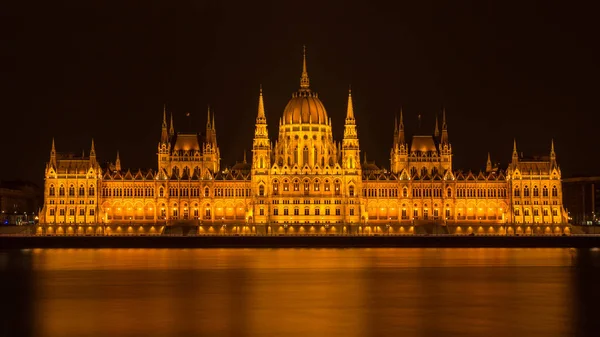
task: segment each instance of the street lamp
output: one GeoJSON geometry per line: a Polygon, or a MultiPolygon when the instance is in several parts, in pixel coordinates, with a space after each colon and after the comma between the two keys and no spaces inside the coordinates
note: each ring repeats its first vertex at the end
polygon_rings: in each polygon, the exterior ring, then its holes
{"type": "Polygon", "coordinates": [[[390,223],[386,224],[387,235],[389,236],[389,234],[390,224],[388,224],[390,223]]]}

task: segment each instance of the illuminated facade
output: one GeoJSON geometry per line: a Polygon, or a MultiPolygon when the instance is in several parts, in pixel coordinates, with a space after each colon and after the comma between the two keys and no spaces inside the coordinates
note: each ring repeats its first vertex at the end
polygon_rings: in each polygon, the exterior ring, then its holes
{"type": "Polygon", "coordinates": [[[395,234],[428,233],[432,227],[441,233],[459,234],[478,233],[511,234],[536,232],[558,234],[568,231],[566,215],[562,205],[561,174],[552,143],[549,157],[527,160],[518,155],[515,141],[511,163],[503,170],[492,165],[489,155],[485,172],[473,173],[452,169],[453,153],[444,110],[440,133],[437,120],[433,135],[416,135],[407,143],[402,113],[396,123],[390,157],[390,169],[381,169],[368,161],[361,162],[359,140],[351,93],[349,95],[342,142],[334,141],[332,134],[332,123],[317,93],[311,90],[304,56],[299,90],[293,94],[280,119],[278,136],[274,144],[268,134],[262,89],[260,91],[251,159],[224,169],[221,165],[214,118],[209,111],[205,134],[176,133],[172,117],[168,126],[165,108],[158,151],[158,170],[134,171],[121,169],[119,156],[111,167],[101,167],[97,161],[93,140],[89,156],[58,155],[53,143],[45,174],[45,203],[39,219],[47,233],[69,232],[108,233],[118,231],[160,233],[169,225],[191,225],[198,234],[224,233],[245,234],[395,234]]]}

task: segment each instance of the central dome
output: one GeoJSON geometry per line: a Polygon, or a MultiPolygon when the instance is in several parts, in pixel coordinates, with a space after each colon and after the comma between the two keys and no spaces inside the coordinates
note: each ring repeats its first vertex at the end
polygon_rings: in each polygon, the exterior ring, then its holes
{"type": "Polygon", "coordinates": [[[327,114],[325,109],[317,94],[309,91],[303,91],[301,90],[293,95],[285,108],[283,115],[283,124],[306,124],[310,123],[315,124],[327,124],[327,114]]]}
{"type": "Polygon", "coordinates": [[[306,50],[304,47],[303,60],[303,68],[300,83],[300,90],[292,95],[291,99],[288,103],[284,110],[283,117],[283,123],[286,124],[328,124],[326,111],[322,103],[318,97],[318,94],[311,91],[309,87],[309,79],[306,64],[306,50]]]}

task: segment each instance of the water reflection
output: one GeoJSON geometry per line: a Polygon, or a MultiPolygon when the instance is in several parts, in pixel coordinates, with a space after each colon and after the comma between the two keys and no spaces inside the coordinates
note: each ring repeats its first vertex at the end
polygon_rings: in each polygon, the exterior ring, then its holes
{"type": "Polygon", "coordinates": [[[3,303],[13,303],[3,308],[1,335],[46,336],[186,336],[190,335],[223,336],[431,336],[450,335],[473,336],[591,336],[600,330],[593,313],[598,301],[600,252],[587,250],[553,249],[185,249],[178,250],[166,249],[42,249],[30,251],[0,251],[0,285],[3,290],[3,303]]]}

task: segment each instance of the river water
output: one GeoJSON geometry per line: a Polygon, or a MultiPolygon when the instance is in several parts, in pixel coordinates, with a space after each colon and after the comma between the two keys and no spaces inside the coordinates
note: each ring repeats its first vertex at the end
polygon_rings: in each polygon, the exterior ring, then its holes
{"type": "Polygon", "coordinates": [[[2,299],[0,336],[74,336],[83,337],[128,336],[257,336],[344,336],[512,336],[598,336],[600,329],[595,307],[600,305],[600,252],[595,250],[554,249],[385,249],[44,249],[0,251],[0,288],[2,299]]]}

